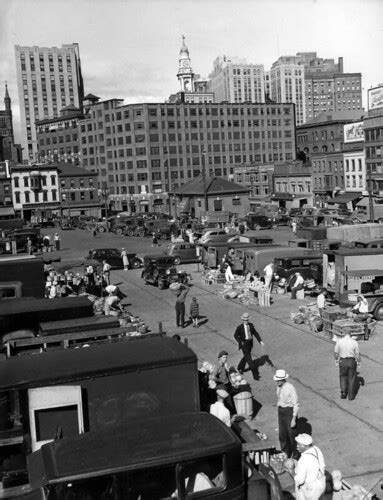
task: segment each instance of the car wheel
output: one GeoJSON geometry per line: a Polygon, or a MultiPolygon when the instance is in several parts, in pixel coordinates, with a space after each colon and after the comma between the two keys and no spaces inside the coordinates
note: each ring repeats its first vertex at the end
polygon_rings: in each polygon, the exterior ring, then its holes
{"type": "Polygon", "coordinates": [[[277,230],[278,226],[278,224],[273,224],[272,227],[273,230],[277,230]]]}
{"type": "Polygon", "coordinates": [[[141,263],[138,259],[133,259],[131,265],[133,269],[138,269],[140,267],[141,263]]]}
{"type": "Polygon", "coordinates": [[[174,257],[174,263],[175,265],[179,265],[181,263],[181,259],[178,255],[177,257],[174,257]]]}
{"type": "Polygon", "coordinates": [[[374,312],[374,316],[377,321],[383,321],[383,303],[379,303],[375,308],[374,312]]]}
{"type": "Polygon", "coordinates": [[[122,235],[123,233],[123,229],[121,228],[117,228],[115,232],[117,235],[122,235]]]}
{"type": "Polygon", "coordinates": [[[130,229],[130,230],[127,231],[127,236],[131,237],[134,236],[134,231],[130,229]]]}
{"type": "Polygon", "coordinates": [[[105,232],[105,227],[103,226],[99,226],[98,228],[98,232],[102,233],[105,232]]]}
{"type": "Polygon", "coordinates": [[[138,232],[138,236],[140,237],[144,237],[145,235],[145,231],[141,230],[138,232]]]}
{"type": "Polygon", "coordinates": [[[258,224],[254,226],[254,230],[259,231],[261,230],[261,226],[258,224]]]}

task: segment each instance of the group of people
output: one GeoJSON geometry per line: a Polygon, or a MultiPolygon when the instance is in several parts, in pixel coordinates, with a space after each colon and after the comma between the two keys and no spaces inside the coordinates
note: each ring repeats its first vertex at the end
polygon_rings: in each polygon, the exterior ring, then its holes
{"type": "MultiPolygon", "coordinates": [[[[186,308],[185,304],[187,295],[188,295],[190,289],[188,285],[180,283],[178,283],[175,289],[176,297],[175,307],[176,317],[176,326],[178,327],[185,328],[187,325],[185,317],[186,308]]],[[[196,297],[192,297],[192,299],[189,310],[189,314],[191,322],[193,327],[197,328],[200,326],[199,321],[200,318],[199,305],[196,297]]]]}

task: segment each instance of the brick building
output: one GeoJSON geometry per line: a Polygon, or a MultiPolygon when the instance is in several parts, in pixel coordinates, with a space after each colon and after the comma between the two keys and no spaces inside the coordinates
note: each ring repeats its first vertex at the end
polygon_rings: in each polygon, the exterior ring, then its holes
{"type": "Polygon", "coordinates": [[[152,211],[155,199],[157,205],[162,201],[165,209],[169,192],[191,179],[200,175],[205,164],[207,175],[227,177],[233,174],[235,165],[248,164],[257,165],[275,161],[288,161],[295,158],[295,112],[293,104],[220,103],[138,104],[124,105],[122,100],[113,99],[92,104],[85,119],[80,122],[81,153],[84,168],[99,173],[100,187],[109,189],[113,209],[126,210],[133,202],[139,211],[152,211]]]}
{"type": "Polygon", "coordinates": [[[9,162],[5,161],[0,163],[0,217],[8,216],[13,215],[12,190],[12,184],[10,170],[9,162]]]}
{"type": "Polygon", "coordinates": [[[85,215],[100,216],[100,211],[101,201],[98,186],[97,173],[88,171],[68,163],[57,163],[59,182],[59,190],[61,210],[62,215],[70,216],[85,215]]]}
{"type": "Polygon", "coordinates": [[[287,208],[297,208],[306,205],[313,206],[312,174],[311,165],[308,163],[305,164],[299,161],[295,161],[276,165],[274,171],[274,191],[271,197],[272,201],[278,202],[280,207],[287,208]]]}
{"type": "Polygon", "coordinates": [[[38,148],[38,156],[40,162],[67,162],[76,165],[80,165],[80,150],[78,132],[78,124],[79,120],[85,118],[82,110],[72,105],[70,105],[61,110],[59,117],[41,120],[36,122],[36,129],[38,148]]]}
{"type": "Polygon", "coordinates": [[[363,125],[365,136],[366,170],[367,171],[368,189],[383,196],[383,84],[369,90],[369,107],[368,116],[364,117],[363,125]]]}
{"type": "Polygon", "coordinates": [[[250,195],[253,202],[260,201],[270,197],[273,192],[273,177],[275,164],[256,165],[243,165],[234,167],[234,171],[233,178],[234,182],[250,190],[250,195]]]}

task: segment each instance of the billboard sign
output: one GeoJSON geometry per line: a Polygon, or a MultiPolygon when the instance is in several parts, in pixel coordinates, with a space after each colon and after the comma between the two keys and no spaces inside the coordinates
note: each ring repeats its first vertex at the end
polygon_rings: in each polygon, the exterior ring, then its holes
{"type": "Polygon", "coordinates": [[[383,86],[379,86],[368,90],[368,98],[369,110],[375,109],[383,107],[383,86]]]}
{"type": "Polygon", "coordinates": [[[344,143],[356,142],[363,141],[365,140],[363,126],[363,122],[355,122],[357,123],[352,123],[344,125],[344,143]]]}

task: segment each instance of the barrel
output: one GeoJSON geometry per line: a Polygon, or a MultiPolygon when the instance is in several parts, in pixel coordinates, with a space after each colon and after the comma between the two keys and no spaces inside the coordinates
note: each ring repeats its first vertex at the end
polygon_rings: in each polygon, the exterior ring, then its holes
{"type": "Polygon", "coordinates": [[[10,428],[10,404],[9,397],[8,393],[0,393],[0,431],[2,431],[6,430],[10,428]]]}
{"type": "Polygon", "coordinates": [[[253,400],[251,392],[247,391],[243,391],[233,396],[233,398],[237,414],[243,416],[247,420],[251,420],[253,416],[253,400]]]}

